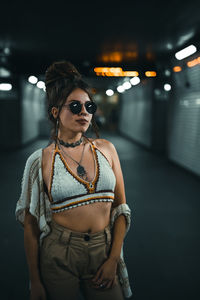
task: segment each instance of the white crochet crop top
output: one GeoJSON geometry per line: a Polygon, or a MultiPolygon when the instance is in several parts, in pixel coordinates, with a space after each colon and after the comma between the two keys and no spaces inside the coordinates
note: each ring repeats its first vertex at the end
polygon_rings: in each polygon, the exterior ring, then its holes
{"type": "Polygon", "coordinates": [[[95,157],[95,165],[96,171],[94,179],[90,182],[86,181],[81,178],[70,169],[63,157],[57,144],[56,143],[53,155],[51,174],[50,183],[50,195],[51,209],[53,213],[55,213],[83,205],[89,204],[95,202],[101,202],[105,201],[114,202],[114,191],[116,183],[116,178],[111,166],[104,154],[88,139],[92,148],[94,159],[95,157]]]}

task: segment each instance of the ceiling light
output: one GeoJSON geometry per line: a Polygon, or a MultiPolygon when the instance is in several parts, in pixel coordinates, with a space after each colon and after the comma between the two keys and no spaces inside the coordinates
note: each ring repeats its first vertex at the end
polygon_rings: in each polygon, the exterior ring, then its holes
{"type": "Polygon", "coordinates": [[[117,87],[117,90],[119,93],[123,93],[125,89],[123,89],[125,88],[121,85],[117,87]]]}
{"type": "Polygon", "coordinates": [[[38,81],[37,77],[33,76],[29,76],[28,81],[32,84],[36,84],[38,81]]]}
{"type": "Polygon", "coordinates": [[[140,78],[138,77],[134,77],[130,79],[130,81],[132,85],[136,85],[140,83],[140,78]]]}
{"type": "Polygon", "coordinates": [[[124,89],[127,90],[131,88],[131,83],[127,81],[128,82],[124,82],[123,85],[124,89]]]}
{"type": "Polygon", "coordinates": [[[199,64],[200,64],[200,57],[197,58],[192,60],[193,61],[188,61],[187,64],[188,67],[193,67],[199,64]]]}
{"type": "Polygon", "coordinates": [[[179,66],[174,66],[173,69],[174,72],[179,72],[183,69],[179,66]]]}
{"type": "Polygon", "coordinates": [[[169,84],[164,84],[164,90],[166,91],[170,91],[171,89],[171,85],[169,84]]]}
{"type": "Polygon", "coordinates": [[[179,60],[181,60],[193,54],[197,51],[197,48],[193,45],[191,45],[179,51],[175,54],[175,57],[179,60]]]}
{"type": "Polygon", "coordinates": [[[44,89],[45,85],[46,84],[42,81],[38,81],[37,86],[38,88],[43,89],[44,89]]]}
{"type": "Polygon", "coordinates": [[[145,73],[146,77],[156,77],[156,72],[154,71],[146,71],[145,73]]]}
{"type": "Polygon", "coordinates": [[[106,90],[106,95],[108,96],[112,96],[114,93],[115,92],[111,89],[107,89],[109,90],[106,90]]]}
{"type": "Polygon", "coordinates": [[[12,88],[12,84],[8,83],[0,83],[0,90],[3,91],[10,91],[12,88]]]}

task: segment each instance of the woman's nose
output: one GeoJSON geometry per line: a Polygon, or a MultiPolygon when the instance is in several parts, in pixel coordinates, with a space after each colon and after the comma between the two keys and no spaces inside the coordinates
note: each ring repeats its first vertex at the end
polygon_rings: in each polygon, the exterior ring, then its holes
{"type": "Polygon", "coordinates": [[[83,113],[87,114],[87,111],[84,104],[82,104],[81,112],[79,113],[83,113]]]}

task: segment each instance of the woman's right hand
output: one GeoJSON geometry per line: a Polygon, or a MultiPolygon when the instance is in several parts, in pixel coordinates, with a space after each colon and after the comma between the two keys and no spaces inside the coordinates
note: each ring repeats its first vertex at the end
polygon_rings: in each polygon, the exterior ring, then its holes
{"type": "Polygon", "coordinates": [[[44,288],[42,284],[40,283],[42,282],[39,282],[35,283],[31,283],[30,298],[30,300],[46,300],[46,293],[44,288]]]}

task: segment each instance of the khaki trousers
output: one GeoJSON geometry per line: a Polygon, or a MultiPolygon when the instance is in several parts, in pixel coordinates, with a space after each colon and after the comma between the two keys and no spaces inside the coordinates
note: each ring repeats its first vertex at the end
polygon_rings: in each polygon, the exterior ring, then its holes
{"type": "Polygon", "coordinates": [[[78,300],[79,294],[81,293],[85,300],[124,300],[120,283],[116,273],[116,280],[117,284],[112,288],[105,288],[97,289],[93,287],[91,281],[100,266],[104,263],[108,256],[111,245],[111,237],[110,224],[102,231],[92,234],[73,231],[58,224],[53,219],[50,224],[51,230],[50,234],[44,238],[40,251],[40,271],[41,279],[46,290],[47,299],[54,300],[78,300]]]}

